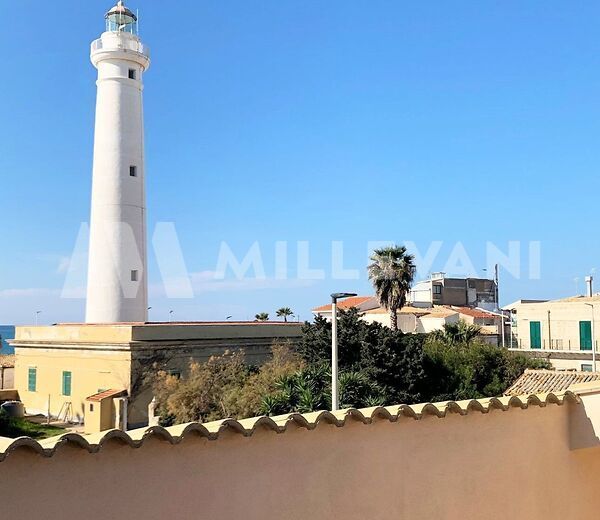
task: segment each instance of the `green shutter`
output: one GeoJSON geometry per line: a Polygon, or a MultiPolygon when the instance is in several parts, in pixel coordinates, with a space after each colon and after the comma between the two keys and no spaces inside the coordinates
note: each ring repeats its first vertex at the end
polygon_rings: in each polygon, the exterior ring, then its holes
{"type": "Polygon", "coordinates": [[[592,350],[592,346],[591,321],[579,321],[580,345],[580,350],[592,350]]]}
{"type": "Polygon", "coordinates": [[[530,321],[530,348],[535,349],[541,349],[541,323],[538,321],[530,321]]]}
{"type": "Polygon", "coordinates": [[[62,395],[66,396],[70,396],[71,394],[71,383],[72,375],[70,371],[63,371],[62,376],[62,395]]]}
{"type": "Polygon", "coordinates": [[[29,368],[28,371],[28,391],[32,392],[36,392],[37,380],[37,369],[35,368],[29,368]]]}

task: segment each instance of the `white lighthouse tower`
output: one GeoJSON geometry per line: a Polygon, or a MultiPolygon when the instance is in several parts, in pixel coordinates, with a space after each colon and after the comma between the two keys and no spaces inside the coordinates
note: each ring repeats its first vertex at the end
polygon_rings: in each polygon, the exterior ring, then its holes
{"type": "Polygon", "coordinates": [[[137,16],[120,1],[106,15],[106,31],[91,45],[91,61],[98,70],[89,256],[86,323],[146,322],[147,318],[147,258],[143,110],[142,101],[142,78],[150,63],[148,50],[139,39],[137,16]]]}

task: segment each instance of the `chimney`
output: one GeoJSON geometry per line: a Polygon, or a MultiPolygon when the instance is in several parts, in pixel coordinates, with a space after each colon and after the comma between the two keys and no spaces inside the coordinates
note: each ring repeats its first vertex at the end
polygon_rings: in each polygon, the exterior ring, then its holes
{"type": "Polygon", "coordinates": [[[593,295],[593,277],[591,276],[586,276],[585,279],[587,290],[587,295],[588,297],[592,297],[593,295]]]}

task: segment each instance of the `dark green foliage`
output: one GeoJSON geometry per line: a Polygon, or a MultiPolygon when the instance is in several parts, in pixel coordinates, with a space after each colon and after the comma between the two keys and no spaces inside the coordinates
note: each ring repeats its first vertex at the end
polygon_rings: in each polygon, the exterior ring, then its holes
{"type": "Polygon", "coordinates": [[[501,395],[523,372],[527,368],[550,368],[550,364],[544,360],[529,358],[521,354],[512,353],[507,350],[480,342],[473,342],[461,344],[449,343],[438,340],[434,340],[426,344],[424,351],[424,372],[426,376],[422,381],[421,391],[426,400],[431,402],[449,400],[469,399],[501,395]]]}
{"type": "MultiPolygon", "coordinates": [[[[376,385],[382,403],[391,404],[467,399],[501,395],[527,368],[549,368],[548,362],[528,357],[476,340],[480,328],[463,323],[447,328],[442,333],[424,334],[402,334],[376,323],[370,324],[362,320],[356,308],[345,312],[340,311],[338,327],[340,370],[359,374],[376,385]]],[[[306,323],[303,328],[303,336],[297,351],[309,365],[316,363],[330,364],[331,351],[331,324],[318,316],[313,323],[306,323]]]]}
{"type": "Polygon", "coordinates": [[[457,322],[444,324],[443,329],[431,333],[431,338],[450,344],[458,345],[459,344],[468,344],[477,339],[481,332],[481,327],[475,324],[468,324],[465,320],[460,320],[457,322]]]}
{"type": "MultiPolygon", "coordinates": [[[[276,383],[276,391],[263,397],[261,412],[267,415],[278,415],[293,412],[303,413],[318,410],[329,409],[331,405],[331,373],[329,365],[324,363],[320,363],[308,366],[292,375],[283,377],[276,383]]],[[[342,408],[382,405],[384,401],[384,396],[380,387],[366,374],[362,372],[342,372],[339,377],[339,385],[342,408]]]]}
{"type": "MultiPolygon", "coordinates": [[[[345,312],[340,312],[338,326],[339,371],[360,373],[378,386],[379,399],[386,403],[407,402],[418,402],[420,398],[419,390],[420,382],[423,377],[423,345],[426,335],[409,335],[394,331],[377,323],[368,323],[361,319],[357,309],[351,309],[345,312]]],[[[298,352],[309,364],[320,363],[330,364],[331,352],[331,324],[321,317],[317,317],[313,323],[305,323],[301,342],[298,347],[298,352]]]]}

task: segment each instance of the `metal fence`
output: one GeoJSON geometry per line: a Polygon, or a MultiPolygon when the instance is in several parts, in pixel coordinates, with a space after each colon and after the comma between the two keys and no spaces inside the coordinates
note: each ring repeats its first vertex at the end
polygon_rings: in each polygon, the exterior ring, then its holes
{"type": "MultiPolygon", "coordinates": [[[[515,346],[520,349],[535,350],[562,351],[590,352],[592,351],[591,345],[587,348],[581,348],[581,344],[580,340],[564,339],[553,339],[549,340],[545,339],[541,339],[541,347],[530,347],[530,340],[519,339],[515,346]]],[[[598,350],[598,340],[595,341],[596,350],[598,350]]]]}

